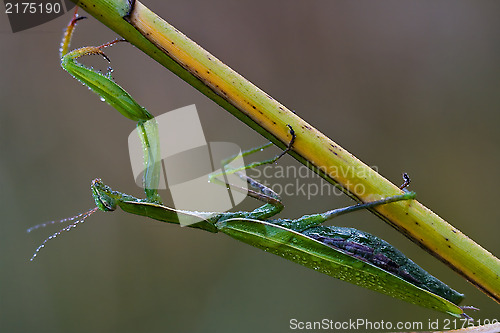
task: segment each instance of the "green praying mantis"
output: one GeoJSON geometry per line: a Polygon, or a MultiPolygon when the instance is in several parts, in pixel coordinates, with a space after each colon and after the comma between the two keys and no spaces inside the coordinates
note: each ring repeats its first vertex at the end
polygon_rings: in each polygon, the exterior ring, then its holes
{"type": "MultiPolygon", "coordinates": [[[[458,317],[465,316],[464,309],[471,308],[458,306],[464,296],[428,273],[387,242],[372,235],[356,229],[321,225],[327,221],[345,213],[396,202],[411,205],[416,193],[404,190],[403,194],[352,206],[304,216],[297,219],[271,219],[285,208],[279,196],[267,187],[241,173],[245,169],[273,163],[293,148],[295,137],[294,129],[289,126],[291,138],[286,150],[275,158],[238,168],[225,168],[225,174],[236,174],[243,178],[252,189],[244,193],[265,203],[253,211],[225,212],[221,213],[178,210],[163,205],[157,189],[161,170],[159,151],[158,128],[153,116],[141,106],[122,88],[112,80],[110,73],[103,74],[76,62],[79,57],[97,54],[109,60],[102,50],[122,40],[116,40],[97,47],[84,47],[68,52],[70,41],[77,23],[81,18],[76,11],[65,32],[61,46],[61,65],[65,70],[125,116],[137,123],[139,137],[143,146],[145,172],[143,178],[146,199],[141,199],[113,190],[99,179],[92,181],[91,188],[96,207],[87,212],[58,222],[73,222],[46,239],[36,250],[31,260],[35,258],[48,241],[56,237],[64,231],[69,231],[97,211],[114,211],[118,206],[125,212],[164,222],[179,224],[179,217],[191,222],[187,226],[215,233],[223,233],[233,238],[330,276],[418,305],[458,317]]],[[[219,180],[220,174],[211,174],[210,179],[214,182],[223,182],[219,180]]],[[[45,223],[29,229],[29,231],[49,224],[45,223]]],[[[262,149],[258,148],[244,153],[249,154],[262,149]]],[[[404,188],[410,180],[405,178],[404,188]]],[[[237,189],[234,185],[224,184],[237,189]]]]}

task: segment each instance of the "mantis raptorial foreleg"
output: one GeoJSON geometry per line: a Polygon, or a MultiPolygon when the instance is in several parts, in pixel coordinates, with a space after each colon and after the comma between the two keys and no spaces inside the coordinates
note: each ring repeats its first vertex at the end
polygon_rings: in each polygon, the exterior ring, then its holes
{"type": "MultiPolygon", "coordinates": [[[[106,58],[102,49],[116,43],[116,41],[96,47],[87,47],[68,52],[69,44],[76,24],[80,19],[75,12],[64,37],[61,49],[61,64],[69,73],[95,92],[123,115],[137,123],[143,148],[146,172],[144,178],[146,198],[141,199],[113,190],[98,179],[92,182],[91,189],[97,207],[72,219],[73,223],[45,240],[35,253],[32,260],[48,240],[54,238],[63,231],[71,229],[97,210],[112,211],[119,207],[126,212],[169,223],[179,223],[179,216],[192,221],[189,227],[202,229],[214,233],[222,232],[236,239],[323,273],[391,296],[408,302],[456,316],[465,315],[458,305],[463,296],[422,269],[388,243],[370,234],[351,228],[344,228],[321,225],[326,221],[345,213],[385,204],[411,205],[416,193],[406,191],[399,195],[318,214],[307,215],[297,219],[270,219],[284,208],[278,195],[262,184],[243,175],[253,190],[245,193],[266,203],[252,212],[198,212],[177,210],[163,205],[157,191],[160,170],[158,129],[149,112],[141,106],[122,88],[114,82],[109,75],[104,75],[82,65],[75,61],[80,57],[92,54],[99,54],[106,58]]],[[[224,169],[224,173],[237,173],[245,169],[259,166],[268,163],[273,163],[292,148],[296,135],[289,125],[291,137],[288,147],[283,153],[270,160],[254,163],[238,169],[224,169]]],[[[242,154],[246,155],[263,149],[260,147],[242,154]]],[[[219,175],[215,174],[210,178],[215,181],[219,175]]],[[[409,182],[409,178],[405,178],[404,188],[409,182]]]]}
{"type": "Polygon", "coordinates": [[[105,75],[81,64],[77,60],[78,58],[89,55],[101,55],[109,62],[109,58],[104,54],[103,49],[124,40],[120,39],[98,46],[92,46],[79,48],[69,52],[68,51],[70,44],[77,22],[86,17],[79,17],[76,9],[63,37],[60,50],[61,62],[61,66],[70,74],[84,85],[88,87],[100,96],[102,100],[106,102],[112,106],[124,116],[132,120],[137,122],[139,137],[143,146],[143,150],[149,152],[144,157],[145,170],[144,183],[147,198],[151,201],[161,203],[161,199],[157,192],[160,176],[161,169],[160,158],[160,150],[158,140],[149,138],[148,136],[157,136],[158,128],[153,116],[147,110],[141,106],[121,87],[112,80],[110,72],[105,75]]]}

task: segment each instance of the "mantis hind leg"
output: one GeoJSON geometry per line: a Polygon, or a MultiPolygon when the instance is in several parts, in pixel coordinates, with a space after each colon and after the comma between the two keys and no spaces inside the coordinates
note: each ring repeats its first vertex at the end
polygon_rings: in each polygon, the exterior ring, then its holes
{"type": "MultiPolygon", "coordinates": [[[[285,150],[279,154],[272,158],[267,160],[256,162],[251,163],[240,168],[234,169],[226,169],[225,173],[233,173],[244,170],[249,169],[268,164],[272,164],[278,161],[278,160],[292,149],[296,138],[296,134],[291,125],[287,125],[288,126],[291,138],[285,150]]],[[[235,159],[240,158],[262,151],[267,148],[273,146],[272,141],[261,146],[244,151],[241,154],[232,156],[220,162],[222,166],[228,165],[230,161],[235,159]]]]}
{"type": "Polygon", "coordinates": [[[290,125],[287,125],[290,131],[291,139],[284,151],[278,155],[270,159],[258,162],[251,163],[237,168],[232,168],[228,165],[236,159],[261,151],[273,145],[271,142],[264,145],[245,151],[226,159],[221,162],[223,172],[209,174],[209,181],[232,189],[245,194],[260,201],[267,203],[251,212],[245,213],[247,218],[262,219],[270,217],[279,213],[284,207],[278,194],[268,187],[262,184],[243,173],[244,170],[258,167],[263,165],[275,163],[279,159],[291,150],[296,137],[294,130],[290,125]],[[223,181],[218,177],[230,175],[235,174],[246,181],[248,185],[253,189],[244,188],[231,184],[226,181],[223,181]]]}
{"type": "Polygon", "coordinates": [[[294,220],[284,221],[288,227],[298,232],[302,232],[308,229],[319,225],[329,220],[341,215],[359,210],[367,209],[386,204],[402,201],[411,200],[415,198],[416,194],[415,192],[407,192],[403,194],[387,197],[382,199],[341,208],[332,210],[318,214],[306,215],[300,218],[294,220]]]}
{"type": "MultiPolygon", "coordinates": [[[[236,168],[232,168],[228,165],[233,161],[263,150],[273,145],[271,142],[258,147],[247,150],[221,161],[221,164],[223,172],[211,173],[209,176],[209,182],[235,187],[234,185],[228,184],[217,178],[226,175],[234,174],[243,175],[242,171],[264,165],[274,163],[292,149],[294,143],[296,138],[295,132],[291,126],[287,125],[290,131],[291,139],[286,148],[283,152],[270,159],[252,163],[236,168]]],[[[264,193],[268,191],[273,192],[270,196],[279,199],[278,195],[267,187],[248,177],[244,176],[249,184],[253,187],[264,193]]]]}

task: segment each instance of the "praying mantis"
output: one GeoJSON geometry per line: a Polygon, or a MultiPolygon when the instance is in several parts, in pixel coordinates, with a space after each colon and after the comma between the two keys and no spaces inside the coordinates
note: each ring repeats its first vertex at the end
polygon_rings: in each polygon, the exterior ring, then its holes
{"type": "MultiPolygon", "coordinates": [[[[91,185],[92,194],[96,204],[96,208],[61,222],[75,221],[46,239],[36,250],[31,260],[35,258],[47,241],[73,228],[97,211],[114,211],[118,206],[125,212],[164,222],[179,224],[179,216],[192,222],[187,226],[215,233],[223,233],[233,238],[330,276],[418,305],[458,317],[467,316],[459,305],[464,296],[428,273],[387,242],[363,231],[355,229],[321,225],[326,221],[349,212],[397,202],[410,206],[416,194],[405,190],[403,194],[316,214],[306,215],[297,219],[271,219],[285,208],[279,196],[267,187],[241,173],[242,170],[276,162],[282,156],[292,149],[296,136],[293,128],[289,126],[291,138],[285,151],[273,159],[234,169],[226,168],[223,172],[237,174],[245,180],[252,189],[246,194],[265,203],[251,212],[197,212],[177,210],[164,205],[157,190],[161,169],[159,151],[158,128],[154,117],[134,100],[126,91],[112,80],[110,73],[102,74],[77,62],[78,58],[89,55],[100,55],[109,60],[102,50],[123,40],[118,40],[95,47],[83,47],[70,52],[69,47],[77,22],[82,19],[76,11],[65,32],[61,46],[61,65],[67,72],[96,93],[124,116],[137,123],[139,137],[143,146],[145,171],[143,180],[146,198],[141,199],[113,190],[99,179],[95,179],[91,185]]],[[[216,183],[220,174],[211,174],[210,179],[216,183]]],[[[30,231],[47,224],[43,224],[29,229],[30,231]]],[[[250,153],[261,149],[253,149],[250,153]]]]}

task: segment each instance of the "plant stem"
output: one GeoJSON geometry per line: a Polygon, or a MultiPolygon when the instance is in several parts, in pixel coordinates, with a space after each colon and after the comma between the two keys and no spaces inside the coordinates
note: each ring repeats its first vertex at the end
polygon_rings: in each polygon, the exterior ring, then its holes
{"type": "MultiPolygon", "coordinates": [[[[340,188],[351,197],[361,203],[401,194],[400,189],[300,118],[281,104],[213,56],[137,1],[113,0],[73,0],[82,8],[120,35],[259,133],[283,149],[290,140],[288,125],[293,128],[297,136],[290,155],[313,170],[330,183],[340,188]]],[[[460,274],[496,301],[500,303],[500,261],[491,254],[416,200],[401,202],[375,207],[371,211],[460,274]]]]}

